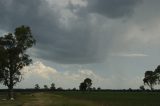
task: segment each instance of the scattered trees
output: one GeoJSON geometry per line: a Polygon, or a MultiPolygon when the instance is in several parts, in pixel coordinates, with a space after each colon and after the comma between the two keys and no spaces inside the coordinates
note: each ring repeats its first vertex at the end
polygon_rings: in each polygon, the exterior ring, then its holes
{"type": "Polygon", "coordinates": [[[35,40],[32,35],[31,30],[28,26],[21,26],[16,28],[14,34],[10,33],[7,34],[2,37],[0,37],[0,82],[4,84],[4,85],[8,87],[9,93],[9,99],[12,98],[13,98],[13,87],[18,83],[16,82],[20,82],[22,78],[22,75],[20,70],[25,66],[29,65],[32,61],[32,59],[30,59],[28,53],[27,55],[26,50],[30,48],[35,44],[35,40]]]}
{"type": "Polygon", "coordinates": [[[36,90],[40,89],[40,88],[39,84],[35,84],[35,88],[36,90]]]}

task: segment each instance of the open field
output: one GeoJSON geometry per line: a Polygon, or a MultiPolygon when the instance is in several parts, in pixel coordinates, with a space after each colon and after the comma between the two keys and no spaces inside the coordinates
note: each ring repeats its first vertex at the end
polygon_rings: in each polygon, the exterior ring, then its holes
{"type": "Polygon", "coordinates": [[[67,92],[62,91],[56,92],[48,92],[30,93],[16,93],[16,100],[12,101],[7,101],[9,100],[3,101],[2,99],[6,97],[7,96],[2,93],[0,93],[0,106],[160,106],[160,92],[137,92],[83,92],[65,91],[67,92]]]}

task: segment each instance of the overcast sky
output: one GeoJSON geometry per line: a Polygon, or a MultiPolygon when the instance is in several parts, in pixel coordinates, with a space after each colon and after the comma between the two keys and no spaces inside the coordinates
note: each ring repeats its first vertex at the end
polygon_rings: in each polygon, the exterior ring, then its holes
{"type": "Polygon", "coordinates": [[[24,76],[22,82],[15,87],[21,88],[32,88],[37,82],[41,87],[45,84],[50,85],[53,81],[57,87],[69,88],[78,87],[80,82],[82,82],[87,76],[93,80],[93,86],[109,89],[118,89],[139,88],[143,83],[144,72],[147,70],[154,70],[160,63],[160,20],[160,1],[158,0],[0,0],[0,36],[3,36],[7,32],[13,32],[15,28],[21,25],[26,25],[31,27],[33,34],[38,44],[28,51],[33,60],[33,64],[30,66],[23,69],[24,76]]]}

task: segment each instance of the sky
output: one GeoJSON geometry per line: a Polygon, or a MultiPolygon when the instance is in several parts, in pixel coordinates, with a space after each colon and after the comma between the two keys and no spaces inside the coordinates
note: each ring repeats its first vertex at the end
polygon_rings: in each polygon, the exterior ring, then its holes
{"type": "Polygon", "coordinates": [[[0,0],[0,36],[2,36],[8,32],[14,32],[14,29],[19,26],[24,25],[30,26],[33,35],[37,41],[35,46],[27,51],[33,60],[33,64],[27,67],[22,70],[23,75],[23,79],[20,83],[16,85],[16,88],[33,88],[37,83],[42,87],[46,85],[50,86],[51,82],[55,83],[56,87],[71,88],[75,87],[78,88],[80,83],[86,78],[91,78],[93,82],[92,86],[107,89],[127,89],[129,88],[138,89],[143,83],[144,72],[148,70],[154,70],[160,63],[160,41],[159,43],[160,35],[160,14],[159,10],[160,0],[0,0]]]}

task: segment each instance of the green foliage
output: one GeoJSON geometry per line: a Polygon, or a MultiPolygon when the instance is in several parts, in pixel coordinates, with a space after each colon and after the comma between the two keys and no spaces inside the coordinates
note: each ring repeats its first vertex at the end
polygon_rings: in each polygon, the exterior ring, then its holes
{"type": "Polygon", "coordinates": [[[160,65],[158,66],[157,67],[154,72],[155,72],[156,76],[157,76],[158,84],[160,84],[160,65]]]}
{"type": "Polygon", "coordinates": [[[26,50],[33,46],[35,44],[35,40],[32,35],[30,28],[27,26],[21,26],[17,28],[16,27],[14,34],[10,33],[7,34],[2,37],[0,37],[0,82],[4,84],[6,86],[11,90],[13,89],[13,86],[15,86],[17,82],[20,82],[22,78],[22,75],[20,70],[25,66],[29,65],[32,61],[32,59],[30,59],[28,54],[26,54],[26,50]]]}
{"type": "Polygon", "coordinates": [[[139,88],[141,89],[139,90],[145,90],[145,88],[142,84],[139,88]]]}
{"type": "Polygon", "coordinates": [[[56,88],[54,83],[52,83],[50,88],[51,90],[55,90],[56,88]]]}
{"type": "Polygon", "coordinates": [[[46,85],[44,85],[44,89],[48,89],[48,86],[46,85]]]}
{"type": "Polygon", "coordinates": [[[80,83],[79,89],[85,91],[86,90],[90,90],[91,89],[92,81],[90,78],[86,78],[82,83],[80,83]]]}
{"type": "Polygon", "coordinates": [[[39,84],[35,84],[35,89],[38,89],[36,90],[40,89],[40,88],[39,84]]]}
{"type": "Polygon", "coordinates": [[[92,84],[92,80],[90,78],[86,78],[84,81],[84,82],[87,86],[87,90],[89,90],[90,89],[92,84]]]}
{"type": "Polygon", "coordinates": [[[83,82],[81,83],[80,84],[79,89],[83,91],[87,90],[87,84],[83,82]]]}
{"type": "Polygon", "coordinates": [[[153,86],[157,84],[160,84],[160,65],[156,67],[158,68],[155,69],[155,71],[146,71],[145,74],[143,81],[145,85],[146,83],[151,89],[152,90],[153,90],[153,86]]]}
{"type": "Polygon", "coordinates": [[[20,93],[16,94],[16,100],[14,101],[3,101],[1,100],[5,97],[0,93],[0,106],[160,106],[159,97],[160,99],[160,93],[158,92],[154,92],[150,93],[146,92],[124,92],[126,93],[120,92],[84,92],[79,92],[75,91],[75,92],[70,91],[66,92],[61,91],[52,93],[51,92],[47,93],[48,92],[42,93],[32,93],[28,92],[24,94],[25,93],[20,93]]]}
{"type": "Polygon", "coordinates": [[[156,85],[157,79],[157,78],[156,74],[152,71],[146,71],[145,74],[145,76],[143,80],[144,84],[147,84],[151,89],[152,90],[153,90],[153,86],[156,85]]]}
{"type": "Polygon", "coordinates": [[[96,89],[100,91],[102,89],[99,87],[96,89]]]}
{"type": "Polygon", "coordinates": [[[160,75],[160,64],[159,66],[157,66],[156,70],[155,68],[155,73],[159,73],[160,75]]]}

